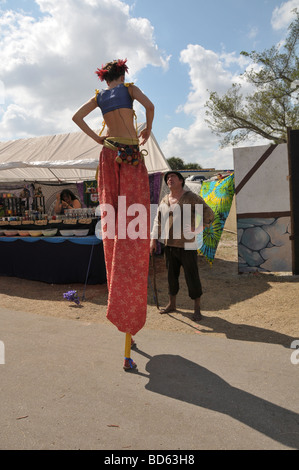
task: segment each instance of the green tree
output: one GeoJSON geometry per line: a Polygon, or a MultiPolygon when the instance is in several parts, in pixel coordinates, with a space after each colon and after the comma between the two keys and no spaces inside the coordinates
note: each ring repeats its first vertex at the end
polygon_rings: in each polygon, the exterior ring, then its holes
{"type": "Polygon", "coordinates": [[[202,166],[200,164],[196,163],[185,163],[184,168],[185,169],[202,169],[202,166]]]}
{"type": "Polygon", "coordinates": [[[242,85],[234,83],[230,89],[221,97],[215,92],[210,92],[210,96],[206,104],[206,121],[214,133],[222,138],[220,145],[224,147],[231,144],[235,145],[253,135],[258,135],[275,143],[283,143],[287,141],[287,128],[299,129],[299,101],[298,97],[299,87],[299,61],[297,52],[299,41],[299,14],[296,8],[295,12],[296,18],[289,26],[288,33],[283,49],[276,45],[261,53],[254,51],[250,53],[240,52],[244,56],[250,58],[253,64],[257,65],[244,73],[243,77],[253,86],[253,92],[245,97],[242,93],[242,85]]]}
{"type": "Polygon", "coordinates": [[[184,160],[178,157],[170,157],[172,158],[168,158],[167,161],[169,164],[172,170],[192,169],[200,169],[202,168],[200,164],[196,163],[185,163],[184,160]]]}
{"type": "Polygon", "coordinates": [[[184,162],[181,158],[177,157],[170,157],[172,158],[168,158],[167,161],[172,170],[179,170],[184,168],[184,162]]]}

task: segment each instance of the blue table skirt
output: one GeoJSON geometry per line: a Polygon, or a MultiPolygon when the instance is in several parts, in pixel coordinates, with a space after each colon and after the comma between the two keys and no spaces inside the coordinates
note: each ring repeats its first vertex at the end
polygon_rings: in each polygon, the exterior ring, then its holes
{"type": "Polygon", "coordinates": [[[106,272],[102,240],[98,239],[96,236],[78,237],[56,237],[0,237],[0,276],[12,276],[20,278],[39,281],[56,284],[84,283],[91,284],[101,284],[106,282],[106,272]]]}
{"type": "Polygon", "coordinates": [[[60,236],[46,237],[45,236],[39,237],[25,236],[27,237],[15,236],[17,237],[0,236],[0,242],[12,242],[20,240],[31,243],[32,242],[43,241],[51,243],[61,243],[65,241],[69,241],[73,243],[88,245],[94,245],[102,243],[102,240],[98,239],[95,235],[91,235],[93,236],[79,237],[74,236],[70,237],[64,237],[60,236]]]}

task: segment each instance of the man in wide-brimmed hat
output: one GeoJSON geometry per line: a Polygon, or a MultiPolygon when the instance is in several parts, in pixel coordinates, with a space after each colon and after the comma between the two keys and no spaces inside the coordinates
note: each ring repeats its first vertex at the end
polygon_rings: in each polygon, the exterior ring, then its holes
{"type": "Polygon", "coordinates": [[[191,191],[184,188],[185,180],[179,171],[169,170],[164,174],[164,180],[171,192],[163,198],[159,206],[157,215],[155,219],[151,237],[151,254],[156,251],[156,246],[157,240],[163,234],[164,251],[168,273],[169,298],[169,302],[165,308],[160,311],[160,313],[168,313],[176,311],[176,296],[179,290],[179,277],[181,265],[183,268],[190,298],[194,300],[194,311],[193,320],[197,321],[201,320],[200,299],[202,292],[202,288],[198,270],[197,257],[197,249],[195,241],[196,227],[197,224],[195,220],[196,205],[201,204],[203,207],[203,222],[200,227],[201,230],[208,225],[214,220],[214,214],[212,210],[201,197],[191,191]],[[183,218],[182,213],[187,205],[191,206],[191,220],[190,233],[193,238],[185,238],[186,233],[183,228],[183,218]],[[167,229],[163,228],[163,209],[165,209],[169,216],[167,229]],[[180,232],[175,234],[176,217],[179,217],[180,232]]]}
{"type": "Polygon", "coordinates": [[[164,180],[167,185],[167,182],[169,175],[173,174],[178,176],[178,177],[182,182],[182,186],[183,188],[185,184],[185,180],[184,178],[180,172],[173,170],[169,170],[171,171],[167,171],[164,175],[164,180]]]}

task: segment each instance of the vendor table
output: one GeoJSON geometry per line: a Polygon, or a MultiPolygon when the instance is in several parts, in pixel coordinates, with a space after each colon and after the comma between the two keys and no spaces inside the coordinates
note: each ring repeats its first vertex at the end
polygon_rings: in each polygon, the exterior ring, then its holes
{"type": "Polygon", "coordinates": [[[12,276],[24,279],[39,281],[56,284],[80,283],[95,284],[101,284],[106,282],[106,272],[102,240],[101,240],[94,235],[85,237],[61,237],[57,236],[51,237],[0,237],[0,276],[12,276]]]}

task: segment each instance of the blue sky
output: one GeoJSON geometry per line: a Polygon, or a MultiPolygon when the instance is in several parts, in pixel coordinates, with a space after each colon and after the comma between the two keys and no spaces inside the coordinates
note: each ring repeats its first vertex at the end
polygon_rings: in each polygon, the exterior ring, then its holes
{"type": "MultiPolygon", "coordinates": [[[[0,141],[34,136],[77,131],[71,117],[75,110],[93,95],[95,89],[104,87],[94,73],[97,67],[114,58],[127,58],[129,69],[128,81],[132,81],[144,91],[155,104],[156,110],[153,130],[166,158],[177,156],[188,162],[197,162],[205,168],[233,169],[232,148],[219,149],[219,140],[210,130],[204,120],[204,105],[208,96],[208,90],[224,93],[250,64],[240,55],[241,51],[263,50],[277,44],[285,38],[287,27],[292,19],[292,9],[299,8],[299,0],[201,0],[63,0],[0,0],[0,78],[1,82],[0,119],[0,141]]],[[[102,120],[100,111],[95,111],[87,122],[94,128],[99,128],[102,120]]],[[[136,106],[139,123],[144,122],[143,110],[136,106]]],[[[247,145],[260,145],[266,142],[256,139],[247,145]]]]}

